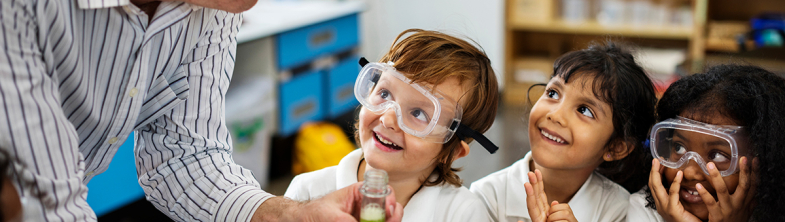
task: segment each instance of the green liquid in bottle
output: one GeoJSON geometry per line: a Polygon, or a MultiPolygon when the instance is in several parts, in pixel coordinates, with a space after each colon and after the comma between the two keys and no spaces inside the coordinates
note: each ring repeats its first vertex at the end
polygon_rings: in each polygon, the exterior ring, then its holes
{"type": "Polygon", "coordinates": [[[381,207],[376,204],[369,204],[361,209],[360,220],[360,222],[385,222],[385,211],[381,207]]]}

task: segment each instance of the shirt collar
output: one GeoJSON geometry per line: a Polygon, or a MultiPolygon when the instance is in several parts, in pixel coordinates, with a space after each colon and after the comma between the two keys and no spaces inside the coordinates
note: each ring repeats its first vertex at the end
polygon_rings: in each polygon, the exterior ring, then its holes
{"type": "Polygon", "coordinates": [[[80,9],[91,9],[108,8],[121,6],[125,6],[131,4],[129,0],[77,0],[80,9]]]}
{"type": "Polygon", "coordinates": [[[357,177],[357,172],[360,161],[362,158],[362,149],[356,149],[341,159],[337,167],[336,180],[336,187],[339,189],[346,187],[350,185],[358,182],[357,177]]]}
{"type": "MultiPolygon", "coordinates": [[[[527,173],[530,171],[529,164],[532,159],[531,151],[526,154],[524,158],[513,164],[518,166],[508,172],[507,178],[506,191],[507,195],[505,208],[506,216],[519,217],[530,219],[526,201],[526,195],[524,183],[529,182],[527,173]]],[[[576,219],[580,220],[591,219],[594,212],[594,208],[598,205],[593,202],[599,200],[602,193],[601,181],[592,173],[579,189],[573,197],[568,203],[570,206],[576,219]]]]}
{"type": "MultiPolygon", "coordinates": [[[[438,202],[439,193],[443,186],[453,186],[449,184],[445,183],[440,185],[434,186],[422,186],[419,191],[416,192],[409,201],[404,209],[404,216],[401,221],[432,221],[435,213],[437,204],[433,204],[438,202]]],[[[434,175],[430,175],[433,177],[434,175]]]]}

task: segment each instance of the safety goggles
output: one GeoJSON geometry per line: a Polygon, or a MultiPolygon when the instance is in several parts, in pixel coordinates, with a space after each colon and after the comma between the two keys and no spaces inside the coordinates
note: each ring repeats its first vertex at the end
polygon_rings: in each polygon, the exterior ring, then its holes
{"type": "Polygon", "coordinates": [[[706,175],[709,175],[706,164],[713,162],[723,177],[736,173],[740,156],[746,155],[746,138],[745,129],[740,126],[714,125],[700,122],[682,117],[678,117],[663,121],[654,125],[651,131],[650,146],[652,155],[659,160],[662,165],[671,168],[678,169],[686,165],[691,158],[699,165],[706,175]]]}
{"type": "Polygon", "coordinates": [[[434,143],[446,143],[455,135],[462,139],[466,137],[472,137],[487,149],[490,153],[494,153],[498,148],[481,134],[461,124],[462,108],[455,100],[445,97],[442,93],[427,86],[415,83],[394,68],[392,62],[384,63],[370,63],[364,58],[360,58],[360,64],[363,68],[360,72],[355,83],[354,92],[357,99],[365,108],[379,115],[384,113],[391,109],[396,113],[398,127],[406,133],[434,143]]]}

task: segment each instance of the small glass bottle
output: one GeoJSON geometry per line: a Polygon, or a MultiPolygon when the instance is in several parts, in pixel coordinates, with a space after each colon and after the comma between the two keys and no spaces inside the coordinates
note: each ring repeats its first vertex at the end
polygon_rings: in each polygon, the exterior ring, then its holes
{"type": "Polygon", "coordinates": [[[374,169],[370,169],[365,171],[363,186],[359,189],[363,196],[360,215],[360,222],[384,222],[386,213],[385,210],[385,198],[391,192],[388,188],[388,178],[387,174],[384,170],[374,169]]]}

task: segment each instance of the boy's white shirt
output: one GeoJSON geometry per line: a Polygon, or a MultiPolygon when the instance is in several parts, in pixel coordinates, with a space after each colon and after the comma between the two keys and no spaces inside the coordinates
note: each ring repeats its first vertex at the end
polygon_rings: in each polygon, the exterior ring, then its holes
{"type": "MultiPolygon", "coordinates": [[[[529,163],[532,159],[530,151],[525,157],[506,168],[491,174],[471,184],[471,191],[482,198],[493,221],[508,221],[515,222],[519,221],[530,222],[531,220],[527,207],[524,183],[528,181],[529,163]]],[[[577,221],[625,221],[630,194],[621,186],[595,172],[584,183],[568,203],[577,221]]]]}
{"type": "Polygon", "coordinates": [[[628,211],[627,218],[627,222],[663,222],[665,221],[658,213],[655,209],[650,208],[646,207],[647,202],[645,199],[646,195],[644,189],[647,187],[643,187],[645,188],[631,195],[629,200],[630,204],[628,211]]]}
{"type": "MultiPolygon", "coordinates": [[[[481,200],[464,186],[456,187],[445,183],[437,186],[424,186],[416,193],[412,197],[404,208],[403,221],[481,221],[490,221],[490,217],[481,200]]],[[[362,149],[357,149],[343,158],[337,166],[328,167],[317,171],[301,174],[293,179],[284,196],[295,200],[304,201],[318,198],[337,190],[358,182],[357,177],[357,170],[362,157],[362,149]]]]}

